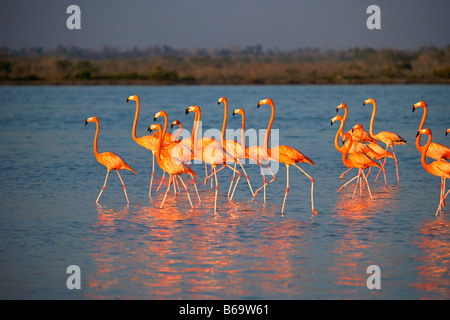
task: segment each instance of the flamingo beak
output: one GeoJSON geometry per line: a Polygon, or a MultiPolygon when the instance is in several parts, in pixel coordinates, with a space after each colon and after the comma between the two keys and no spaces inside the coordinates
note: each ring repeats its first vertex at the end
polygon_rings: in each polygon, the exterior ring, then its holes
{"type": "Polygon", "coordinates": [[[186,116],[189,112],[189,108],[186,108],[185,111],[186,116]]]}
{"type": "Polygon", "coordinates": [[[366,103],[366,102],[364,100],[363,105],[364,107],[366,103]]]}
{"type": "Polygon", "coordinates": [[[89,124],[88,123],[87,119],[86,118],[85,125],[89,124]]]}
{"type": "Polygon", "coordinates": [[[173,129],[173,123],[171,123],[171,129],[173,129]]]}
{"type": "Polygon", "coordinates": [[[417,130],[416,137],[419,136],[420,132],[418,131],[417,130]]]}
{"type": "Polygon", "coordinates": [[[156,122],[157,117],[155,115],[154,119],[154,122],[156,122]]]}
{"type": "Polygon", "coordinates": [[[416,111],[415,110],[415,105],[413,105],[412,112],[416,111]]]}
{"type": "Polygon", "coordinates": [[[448,135],[448,131],[446,131],[445,135],[447,136],[448,135]]]}
{"type": "Polygon", "coordinates": [[[148,130],[150,133],[152,130],[149,125],[148,130]]]}
{"type": "Polygon", "coordinates": [[[260,104],[260,102],[258,102],[257,108],[259,108],[260,104]]]}
{"type": "Polygon", "coordinates": [[[333,121],[331,120],[330,119],[331,127],[333,125],[333,121]]]}

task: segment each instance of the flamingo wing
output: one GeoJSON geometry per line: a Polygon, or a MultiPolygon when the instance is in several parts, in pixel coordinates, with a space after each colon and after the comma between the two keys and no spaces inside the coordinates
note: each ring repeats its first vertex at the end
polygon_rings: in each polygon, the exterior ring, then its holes
{"type": "Polygon", "coordinates": [[[387,131],[383,131],[375,135],[375,139],[379,140],[383,142],[387,145],[394,145],[403,144],[407,144],[406,140],[400,136],[392,132],[387,131]]]}
{"type": "Polygon", "coordinates": [[[283,146],[277,146],[271,149],[271,157],[272,157],[279,160],[276,160],[283,163],[292,164],[298,162],[306,162],[310,164],[315,166],[316,164],[309,158],[296,149],[291,147],[282,145],[283,146]]]}
{"type": "Polygon", "coordinates": [[[110,152],[105,152],[100,154],[99,154],[97,159],[99,163],[100,163],[106,166],[108,170],[117,170],[126,169],[130,170],[135,173],[138,173],[130,167],[121,157],[114,153],[110,152]]]}

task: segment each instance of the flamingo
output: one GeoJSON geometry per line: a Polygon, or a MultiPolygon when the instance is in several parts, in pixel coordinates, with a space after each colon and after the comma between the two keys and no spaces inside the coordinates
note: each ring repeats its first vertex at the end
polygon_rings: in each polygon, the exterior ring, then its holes
{"type": "Polygon", "coordinates": [[[226,140],[225,137],[226,128],[227,120],[228,108],[227,97],[222,97],[218,99],[218,105],[223,102],[224,106],[224,117],[221,135],[221,142],[225,150],[234,157],[235,163],[233,174],[228,193],[228,197],[229,196],[231,189],[232,184],[235,178],[236,167],[236,163],[239,163],[243,171],[249,186],[249,187],[253,197],[254,193],[248,176],[242,164],[239,160],[245,159],[245,151],[242,145],[238,143],[234,140],[226,140]]]}
{"type": "MultiPolygon", "coordinates": [[[[236,114],[241,114],[242,118],[241,140],[241,144],[243,152],[238,155],[240,159],[249,159],[253,161],[259,165],[261,169],[261,173],[263,171],[262,166],[258,159],[254,154],[250,154],[249,150],[250,149],[245,146],[245,113],[243,109],[242,108],[238,108],[233,111],[233,116],[236,114]]],[[[266,180],[264,174],[263,175],[263,186],[267,185],[266,184],[266,180]]],[[[265,191],[264,193],[264,203],[266,198],[265,195],[265,191]]],[[[255,194],[254,192],[253,196],[254,198],[255,194]]],[[[230,186],[231,188],[231,183],[230,186]]]]}
{"type": "MultiPolygon", "coordinates": [[[[342,155],[342,160],[345,166],[350,167],[354,167],[359,169],[358,175],[353,178],[339,188],[338,193],[349,183],[355,179],[358,178],[353,194],[352,199],[354,195],[358,184],[359,183],[362,175],[368,187],[369,194],[372,199],[372,195],[371,193],[369,184],[365,175],[364,170],[369,167],[374,166],[381,168],[376,162],[364,153],[358,152],[348,153],[352,145],[353,141],[352,137],[350,133],[345,133],[343,139],[345,140],[349,139],[349,143],[344,147],[344,151],[342,155]]],[[[361,187],[362,181],[360,187],[360,194],[361,192],[361,187]]]]}
{"type": "Polygon", "coordinates": [[[213,174],[215,179],[215,193],[214,212],[217,212],[217,197],[219,185],[218,184],[217,173],[224,168],[227,167],[239,175],[229,201],[232,205],[232,197],[233,199],[235,189],[241,177],[241,173],[233,168],[228,163],[236,159],[224,149],[222,144],[213,138],[205,137],[198,139],[198,133],[201,116],[201,110],[199,106],[195,105],[186,108],[185,113],[195,112],[196,115],[194,123],[197,123],[194,133],[193,140],[193,145],[194,157],[203,161],[211,165],[212,167],[212,175],[205,177],[205,183],[213,174]],[[217,165],[222,165],[222,168],[216,170],[217,165]]]}
{"type": "Polygon", "coordinates": [[[163,148],[163,144],[164,138],[167,128],[167,122],[166,122],[162,131],[159,123],[151,125],[148,129],[150,132],[156,128],[160,133],[158,148],[156,152],[156,159],[161,169],[168,173],[170,175],[168,187],[166,191],[165,195],[161,203],[160,208],[162,208],[170,189],[170,186],[175,176],[179,177],[185,190],[192,209],[193,207],[187,187],[181,177],[181,174],[189,174],[192,176],[198,177],[193,170],[186,165],[180,160],[172,156],[171,152],[168,150],[163,148]]]}
{"type": "MultiPolygon", "coordinates": [[[[447,147],[441,144],[432,142],[429,147],[426,156],[436,160],[450,160],[450,148],[447,147]]],[[[422,107],[424,110],[423,114],[422,119],[419,126],[418,131],[422,130],[427,114],[427,105],[425,101],[420,101],[413,105],[412,113],[417,108],[422,107]]],[[[416,147],[421,153],[420,140],[416,139],[416,147]]]]}
{"type": "Polygon", "coordinates": [[[282,214],[284,211],[285,203],[289,189],[289,169],[290,165],[294,165],[296,167],[308,177],[311,181],[311,199],[312,211],[314,215],[319,214],[314,208],[313,194],[314,184],[314,179],[309,175],[300,167],[296,163],[306,162],[312,165],[316,165],[313,161],[304,155],[298,150],[288,146],[282,145],[277,146],[271,149],[268,148],[268,139],[273,121],[275,113],[275,109],[273,101],[270,99],[263,99],[258,102],[258,108],[262,105],[270,105],[272,110],[271,119],[269,123],[268,129],[266,133],[264,149],[267,151],[269,157],[280,163],[284,163],[286,165],[287,177],[287,182],[286,189],[281,212],[282,214]]]}
{"type": "Polygon", "coordinates": [[[98,162],[102,164],[107,167],[107,172],[105,180],[102,188],[98,196],[96,201],[97,205],[101,195],[105,188],[107,181],[109,173],[112,169],[116,171],[122,184],[127,202],[129,205],[129,200],[127,194],[125,185],[120,175],[119,170],[126,169],[131,171],[137,174],[137,172],[133,169],[118,155],[111,152],[107,152],[99,153],[97,145],[99,130],[99,122],[97,116],[93,116],[86,119],[85,124],[86,125],[90,122],[96,123],[96,131],[94,141],[94,154],[98,162]]]}
{"type": "MultiPolygon", "coordinates": [[[[152,153],[152,170],[149,191],[149,198],[151,199],[152,184],[153,182],[155,170],[155,152],[158,147],[158,141],[157,132],[153,135],[147,135],[140,137],[136,137],[136,131],[137,123],[139,115],[140,107],[139,97],[136,95],[132,95],[127,98],[127,103],[130,101],[136,101],[136,111],[132,129],[132,137],[135,142],[141,146],[151,151],[152,153]]],[[[169,140],[164,142],[167,144],[171,141],[169,136],[169,140]]],[[[164,181],[164,174],[162,179],[164,181]]]]}
{"type": "MultiPolygon", "coordinates": [[[[192,157],[192,152],[191,148],[182,143],[178,140],[176,140],[176,136],[178,136],[179,132],[175,136],[171,136],[172,141],[169,145],[165,146],[163,145],[164,150],[173,157],[180,160],[184,163],[186,163],[190,161],[192,157]]],[[[165,121],[164,126],[167,130],[168,120],[167,113],[163,110],[158,112],[154,115],[154,122],[158,117],[163,116],[165,121]]],[[[194,186],[199,202],[201,202],[196,184],[196,182],[192,173],[188,172],[191,176],[194,186]]],[[[174,179],[178,176],[175,174],[174,179]]],[[[179,125],[181,125],[178,120],[179,125]]]]}
{"type": "MultiPolygon", "coordinates": [[[[398,161],[394,151],[394,145],[406,145],[407,143],[405,139],[398,135],[392,132],[388,131],[382,131],[375,135],[373,132],[373,125],[376,112],[376,104],[373,98],[369,98],[363,102],[363,106],[369,103],[373,103],[373,110],[371,119],[370,124],[370,136],[375,139],[380,141],[386,144],[386,151],[390,146],[395,162],[398,182],[399,182],[398,161]]],[[[383,167],[386,161],[386,157],[383,164],[383,167]]]]}
{"type": "Polygon", "coordinates": [[[441,207],[445,207],[445,199],[448,194],[450,190],[445,194],[445,182],[446,178],[450,178],[450,163],[444,160],[438,160],[431,163],[427,164],[426,160],[427,152],[432,140],[432,134],[430,129],[426,128],[418,131],[416,135],[416,144],[420,144],[420,135],[424,134],[428,135],[428,139],[426,145],[422,148],[420,148],[421,152],[421,161],[422,165],[426,171],[433,175],[441,177],[441,181],[440,202],[437,210],[435,215],[437,216],[438,212],[440,211],[441,207]]]}
{"type": "MultiPolygon", "coordinates": [[[[368,143],[370,142],[378,145],[378,141],[371,137],[369,132],[368,134],[368,132],[364,130],[358,135],[353,134],[353,130],[350,130],[346,133],[350,133],[352,136],[354,144],[356,141],[364,143],[368,143]]],[[[341,103],[338,107],[337,105],[336,111],[337,113],[340,109],[344,109],[344,112],[343,123],[345,123],[348,115],[348,109],[346,104],[345,103],[341,103]]],[[[343,137],[343,130],[339,136],[343,137]]]]}

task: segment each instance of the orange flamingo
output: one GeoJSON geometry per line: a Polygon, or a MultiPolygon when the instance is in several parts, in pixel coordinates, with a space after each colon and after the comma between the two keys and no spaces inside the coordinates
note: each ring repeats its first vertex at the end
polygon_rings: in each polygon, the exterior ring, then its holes
{"type": "Polygon", "coordinates": [[[164,138],[167,128],[167,122],[166,122],[162,131],[160,124],[155,124],[151,125],[148,129],[150,132],[156,128],[160,133],[158,148],[156,152],[156,159],[161,169],[168,173],[170,175],[168,187],[161,203],[160,208],[162,208],[166,198],[169,192],[172,181],[175,176],[179,177],[185,190],[192,209],[193,206],[190,197],[188,189],[181,177],[181,174],[189,174],[193,176],[198,177],[193,170],[186,165],[180,160],[173,157],[171,153],[167,149],[163,149],[163,144],[164,138]]]}
{"type": "Polygon", "coordinates": [[[120,156],[111,152],[107,152],[99,153],[97,145],[99,130],[99,122],[97,117],[93,116],[86,119],[85,124],[86,126],[90,122],[96,123],[96,131],[94,141],[94,153],[96,158],[99,163],[103,164],[107,168],[107,172],[105,180],[102,188],[98,196],[96,201],[97,205],[101,195],[105,188],[107,181],[109,173],[112,169],[116,171],[122,184],[127,202],[128,205],[129,203],[125,185],[119,173],[119,170],[126,169],[131,171],[136,174],[137,172],[130,167],[120,156]]]}
{"type": "MultiPolygon", "coordinates": [[[[373,125],[376,112],[376,104],[373,98],[369,98],[363,102],[363,106],[369,103],[373,103],[373,110],[371,119],[370,124],[370,136],[375,139],[380,141],[386,144],[386,151],[390,146],[395,162],[398,182],[399,182],[398,161],[394,151],[394,145],[406,145],[407,143],[405,139],[398,135],[392,132],[388,131],[382,131],[375,135],[373,132],[373,125]]],[[[383,164],[383,167],[386,161],[386,157],[383,164]]]]}
{"type": "Polygon", "coordinates": [[[343,140],[349,140],[349,143],[344,147],[344,151],[342,155],[342,160],[345,166],[349,167],[354,167],[359,169],[358,175],[353,178],[339,188],[338,193],[348,184],[355,179],[358,178],[355,187],[352,198],[354,196],[358,183],[360,183],[360,191],[361,195],[361,187],[362,181],[360,182],[361,176],[363,177],[368,187],[369,194],[372,199],[372,195],[371,193],[369,184],[365,175],[364,170],[369,167],[374,166],[381,168],[375,161],[365,154],[360,152],[349,153],[353,140],[351,134],[345,132],[343,140]]]}
{"type": "MultiPolygon", "coordinates": [[[[136,101],[136,111],[132,129],[132,137],[135,142],[141,146],[151,151],[152,153],[152,170],[149,191],[149,198],[151,199],[152,184],[153,182],[155,170],[155,152],[158,147],[158,141],[157,132],[153,135],[147,135],[140,137],[136,137],[136,128],[140,110],[140,106],[139,97],[136,95],[132,95],[127,98],[127,103],[130,101],[136,101]]],[[[170,142],[170,138],[165,141],[166,144],[170,142]]],[[[164,174],[162,179],[164,181],[164,174]]]]}
{"type": "Polygon", "coordinates": [[[275,109],[273,101],[270,99],[263,99],[258,102],[258,108],[262,105],[270,105],[272,110],[271,118],[266,136],[265,144],[264,148],[266,149],[269,156],[276,161],[280,163],[284,163],[286,165],[287,177],[287,184],[281,212],[282,214],[284,211],[285,203],[287,195],[289,191],[289,169],[290,165],[294,165],[296,167],[308,177],[311,181],[311,199],[312,211],[314,215],[319,213],[314,209],[313,193],[314,187],[314,179],[298,166],[297,163],[306,162],[312,165],[316,165],[313,161],[304,155],[299,151],[293,148],[288,146],[282,145],[277,146],[271,149],[268,148],[268,138],[270,134],[271,125],[272,125],[275,113],[275,109]]]}
{"type": "Polygon", "coordinates": [[[444,160],[438,160],[431,163],[427,164],[426,160],[427,152],[432,140],[432,134],[430,129],[426,128],[418,131],[416,135],[416,143],[419,144],[420,142],[420,135],[424,134],[428,135],[428,139],[426,145],[422,148],[420,148],[421,152],[421,161],[422,165],[426,171],[433,175],[441,177],[441,181],[440,202],[437,210],[435,215],[437,216],[438,212],[441,210],[441,206],[445,208],[445,199],[448,194],[450,190],[445,194],[445,182],[446,178],[450,178],[450,163],[444,160]]]}
{"type": "Polygon", "coordinates": [[[245,159],[245,151],[243,146],[234,140],[226,140],[225,137],[228,109],[228,105],[226,97],[222,97],[218,99],[218,104],[220,105],[221,101],[224,105],[224,117],[221,135],[221,142],[225,150],[234,157],[235,161],[234,166],[235,171],[234,171],[228,192],[228,196],[229,196],[233,182],[235,178],[236,167],[236,163],[239,163],[243,171],[249,186],[249,187],[253,197],[254,193],[247,173],[244,168],[242,164],[239,160],[245,159]]]}
{"type": "MultiPolygon", "coordinates": [[[[354,144],[356,141],[364,143],[368,143],[370,142],[378,145],[378,141],[371,137],[369,132],[368,134],[368,132],[364,130],[358,135],[353,134],[353,130],[350,130],[346,133],[350,133],[352,136],[354,144]]],[[[343,121],[345,124],[348,114],[348,109],[346,104],[345,103],[341,103],[338,107],[337,105],[336,111],[337,113],[340,109],[344,109],[344,114],[343,121]]],[[[343,137],[343,132],[341,132],[340,136],[343,137]]]]}
{"type": "MultiPolygon", "coordinates": [[[[172,155],[170,156],[174,158],[186,163],[190,161],[192,157],[192,151],[189,147],[182,143],[178,140],[174,139],[174,136],[171,136],[171,139],[175,140],[168,145],[163,147],[166,153],[172,155]]],[[[154,122],[158,117],[163,116],[164,120],[165,120],[164,124],[164,128],[168,129],[167,128],[168,122],[168,118],[166,112],[162,110],[163,111],[157,112],[154,116],[154,122]]],[[[193,175],[190,173],[194,186],[199,202],[201,202],[195,180],[193,175]]],[[[174,175],[175,183],[177,182],[177,175],[174,175]]]]}
{"type": "Polygon", "coordinates": [[[215,179],[215,193],[214,212],[217,212],[217,197],[219,185],[218,184],[217,173],[225,167],[229,168],[238,174],[238,178],[233,191],[229,200],[230,204],[232,204],[232,197],[233,199],[235,189],[241,177],[241,173],[233,168],[228,163],[236,159],[226,151],[221,143],[212,138],[204,137],[202,139],[198,139],[199,124],[201,120],[201,110],[198,105],[187,107],[185,113],[195,112],[196,115],[194,123],[197,123],[194,133],[193,140],[193,145],[194,157],[199,158],[206,163],[211,164],[213,173],[205,178],[205,183],[213,174],[215,179]],[[216,170],[217,165],[223,165],[220,169],[216,170]]]}
{"type": "MultiPolygon", "coordinates": [[[[263,169],[261,164],[258,159],[254,154],[250,154],[249,150],[250,149],[245,146],[245,113],[243,109],[242,108],[238,108],[233,111],[233,116],[236,114],[241,114],[242,118],[241,140],[241,144],[243,152],[241,151],[242,153],[238,155],[240,159],[249,159],[253,161],[259,165],[261,169],[261,172],[263,172],[263,169]]],[[[263,186],[267,185],[266,184],[266,181],[264,173],[263,176],[263,186]]],[[[264,193],[264,203],[266,198],[264,193]]],[[[254,198],[255,194],[253,194],[254,198]]]]}
{"type": "MultiPolygon", "coordinates": [[[[436,160],[450,160],[450,148],[447,147],[441,144],[432,142],[429,147],[426,156],[436,160]]],[[[427,105],[425,101],[420,101],[413,105],[412,113],[417,108],[422,107],[424,110],[423,114],[422,119],[419,126],[418,131],[422,130],[427,114],[427,105]]],[[[416,147],[421,153],[420,140],[416,139],[416,147]]]]}

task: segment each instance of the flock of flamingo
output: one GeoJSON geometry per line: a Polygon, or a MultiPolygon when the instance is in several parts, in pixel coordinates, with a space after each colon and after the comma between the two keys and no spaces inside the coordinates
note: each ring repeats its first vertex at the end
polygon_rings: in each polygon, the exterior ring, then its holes
{"type": "MultiPolygon", "coordinates": [[[[160,206],[162,208],[173,184],[175,194],[180,189],[178,179],[186,191],[189,204],[193,207],[188,188],[181,176],[185,174],[190,175],[199,202],[201,202],[195,178],[200,178],[191,167],[192,161],[197,160],[205,163],[205,174],[204,185],[211,178],[211,188],[215,184],[214,212],[217,212],[217,197],[219,187],[217,173],[226,168],[232,170],[233,174],[228,191],[228,200],[231,205],[235,190],[242,174],[237,168],[238,163],[246,179],[251,193],[254,199],[260,190],[264,190],[264,204],[266,200],[266,186],[275,181],[276,177],[268,164],[271,160],[285,164],[287,174],[286,187],[281,212],[283,214],[289,189],[289,169],[291,165],[295,166],[311,180],[311,208],[313,215],[317,215],[314,205],[314,179],[297,164],[305,162],[315,166],[315,162],[293,147],[280,145],[270,148],[268,142],[275,114],[275,106],[271,99],[259,100],[257,107],[268,104],[272,111],[265,136],[264,145],[245,147],[245,114],[243,109],[234,109],[233,115],[240,114],[242,118],[241,143],[234,140],[225,140],[225,134],[228,110],[227,100],[224,96],[217,100],[224,105],[224,117],[220,141],[210,137],[198,138],[199,124],[201,120],[201,109],[196,104],[185,109],[185,114],[196,113],[190,138],[178,139],[182,126],[179,120],[173,120],[171,127],[178,125],[180,129],[174,134],[167,132],[168,117],[164,109],[154,114],[154,121],[163,116],[164,124],[156,123],[149,126],[148,131],[154,134],[136,137],[136,128],[140,110],[139,99],[137,95],[127,97],[127,102],[136,101],[136,109],[132,132],[132,138],[136,143],[152,152],[153,157],[149,193],[150,200],[155,169],[155,160],[164,173],[158,191],[166,173],[170,176],[168,185],[160,206]],[[263,185],[254,191],[242,162],[248,158],[260,166],[263,185]],[[263,169],[265,163],[273,178],[267,182],[263,169]],[[207,165],[211,165],[211,174],[208,175],[207,165]]],[[[364,101],[363,105],[373,104],[369,133],[358,123],[349,131],[344,133],[344,127],[348,114],[348,109],[345,103],[341,103],[335,110],[344,109],[344,116],[338,115],[331,119],[331,125],[337,121],[341,122],[334,141],[335,147],[342,155],[342,162],[349,169],[341,174],[340,179],[353,168],[358,168],[358,174],[340,187],[338,192],[357,178],[352,197],[353,197],[359,184],[361,194],[365,184],[370,197],[372,196],[367,178],[372,167],[377,167],[379,171],[375,179],[383,172],[385,185],[387,185],[385,169],[386,159],[391,158],[395,159],[397,179],[400,183],[397,158],[394,151],[394,145],[407,145],[406,140],[397,134],[386,130],[374,135],[373,128],[377,108],[374,99],[370,98],[364,101]],[[380,147],[379,142],[385,143],[386,148],[380,147]],[[338,142],[342,139],[342,147],[338,142]],[[368,168],[368,174],[363,173],[368,168]]],[[[429,128],[423,128],[427,113],[427,105],[423,100],[413,105],[413,112],[418,108],[423,108],[424,112],[416,136],[416,147],[421,155],[421,162],[424,169],[431,174],[441,178],[440,202],[435,215],[444,210],[446,197],[450,191],[445,192],[445,180],[450,177],[450,148],[432,141],[432,134],[429,128]],[[420,145],[421,134],[427,135],[428,139],[426,145],[420,145]],[[428,164],[427,157],[436,160],[428,164]]],[[[111,152],[99,153],[97,145],[99,130],[99,119],[93,116],[86,119],[86,125],[90,122],[97,123],[94,141],[94,154],[98,162],[106,166],[107,171],[104,183],[96,201],[97,205],[106,185],[110,170],[115,170],[122,184],[127,203],[129,202],[125,186],[118,170],[126,169],[136,173],[120,156],[111,152]]],[[[446,130],[445,135],[450,132],[450,128],[446,130]]]]}

